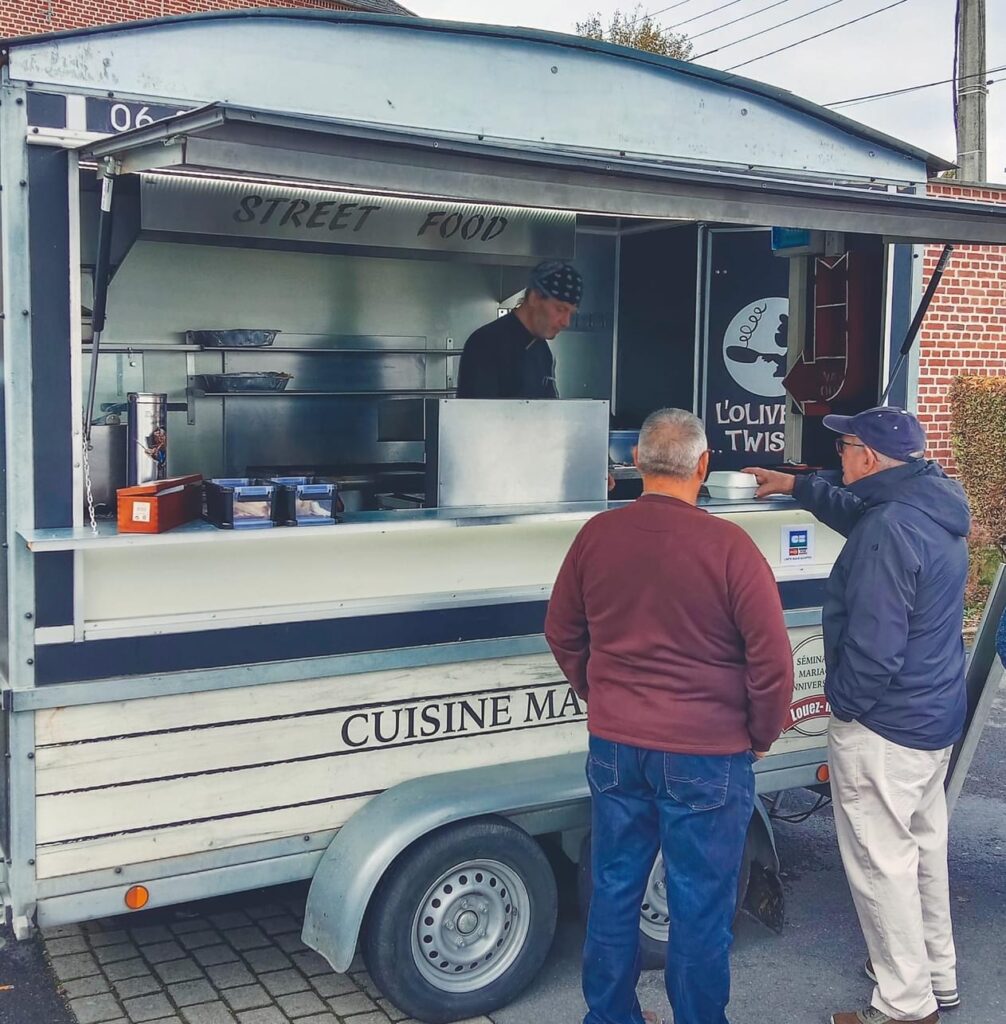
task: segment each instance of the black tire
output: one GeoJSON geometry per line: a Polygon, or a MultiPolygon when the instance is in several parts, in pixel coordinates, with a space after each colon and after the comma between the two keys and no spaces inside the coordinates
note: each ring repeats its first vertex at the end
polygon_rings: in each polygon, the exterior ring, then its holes
{"type": "Polygon", "coordinates": [[[400,855],[381,880],[368,907],[361,939],[361,954],[377,986],[405,1015],[430,1024],[439,1024],[487,1014],[513,1000],[535,977],[552,945],[557,917],[557,889],[550,865],[538,843],[523,830],[500,818],[482,818],[444,827],[419,840],[400,855]]]}
{"type": "MultiPolygon", "coordinates": [[[[639,944],[643,970],[662,970],[666,964],[667,940],[659,940],[653,936],[654,924],[650,924],[648,932],[640,923],[639,944]]],[[[578,895],[581,920],[586,924],[592,890],[590,834],[588,833],[582,842],[578,867],[578,895]]],[[[736,915],[740,914],[750,879],[752,858],[751,829],[745,845],[738,882],[736,915]]],[[[644,901],[641,911],[641,919],[650,909],[644,901]]]]}

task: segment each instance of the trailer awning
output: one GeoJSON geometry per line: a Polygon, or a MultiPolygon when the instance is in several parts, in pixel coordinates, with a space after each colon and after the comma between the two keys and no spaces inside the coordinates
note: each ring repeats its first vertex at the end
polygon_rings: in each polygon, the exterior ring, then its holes
{"type": "Polygon", "coordinates": [[[765,173],[721,170],[626,154],[573,151],[553,146],[508,145],[505,141],[444,136],[216,104],[82,147],[81,157],[100,162],[111,161],[117,174],[158,171],[256,179],[467,202],[555,209],[610,216],[687,220],[879,234],[893,241],[1006,244],[1006,207],[922,196],[874,183],[834,184],[818,181],[777,178],[765,173]]]}

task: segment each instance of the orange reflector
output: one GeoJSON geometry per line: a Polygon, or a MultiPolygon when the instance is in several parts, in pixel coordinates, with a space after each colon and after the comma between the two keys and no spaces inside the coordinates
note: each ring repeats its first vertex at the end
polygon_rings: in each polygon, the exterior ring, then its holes
{"type": "Polygon", "coordinates": [[[826,764],[821,764],[816,771],[816,777],[819,783],[827,783],[830,779],[830,775],[829,766],[826,764]]]}
{"type": "Polygon", "coordinates": [[[149,892],[145,886],[137,885],[130,888],[126,893],[124,899],[126,906],[132,910],[138,910],[144,908],[147,904],[149,900],[149,892]]]}

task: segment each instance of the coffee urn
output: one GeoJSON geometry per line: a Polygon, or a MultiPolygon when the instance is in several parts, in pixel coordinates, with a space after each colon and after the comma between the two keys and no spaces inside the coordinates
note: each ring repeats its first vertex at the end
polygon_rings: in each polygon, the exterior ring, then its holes
{"type": "Polygon", "coordinates": [[[127,487],[167,478],[167,395],[160,393],[129,393],[127,397],[127,487]]]}

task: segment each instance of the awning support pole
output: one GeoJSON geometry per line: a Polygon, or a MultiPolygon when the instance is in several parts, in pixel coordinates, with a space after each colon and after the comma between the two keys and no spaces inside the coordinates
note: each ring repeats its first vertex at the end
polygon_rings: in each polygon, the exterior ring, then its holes
{"type": "Polygon", "coordinates": [[[891,390],[914,343],[926,314],[944,273],[948,265],[955,246],[948,243],[944,248],[901,347],[899,358],[890,375],[888,383],[880,399],[880,405],[884,405],[891,390]]]}
{"type": "Polygon", "coordinates": [[[92,323],[93,333],[88,394],[86,403],[84,421],[84,443],[86,449],[90,444],[101,334],[104,326],[110,276],[109,272],[112,229],[112,202],[114,182],[114,168],[112,160],[105,160],[102,165],[101,176],[101,197],[98,223],[97,250],[93,283],[92,323]]]}

